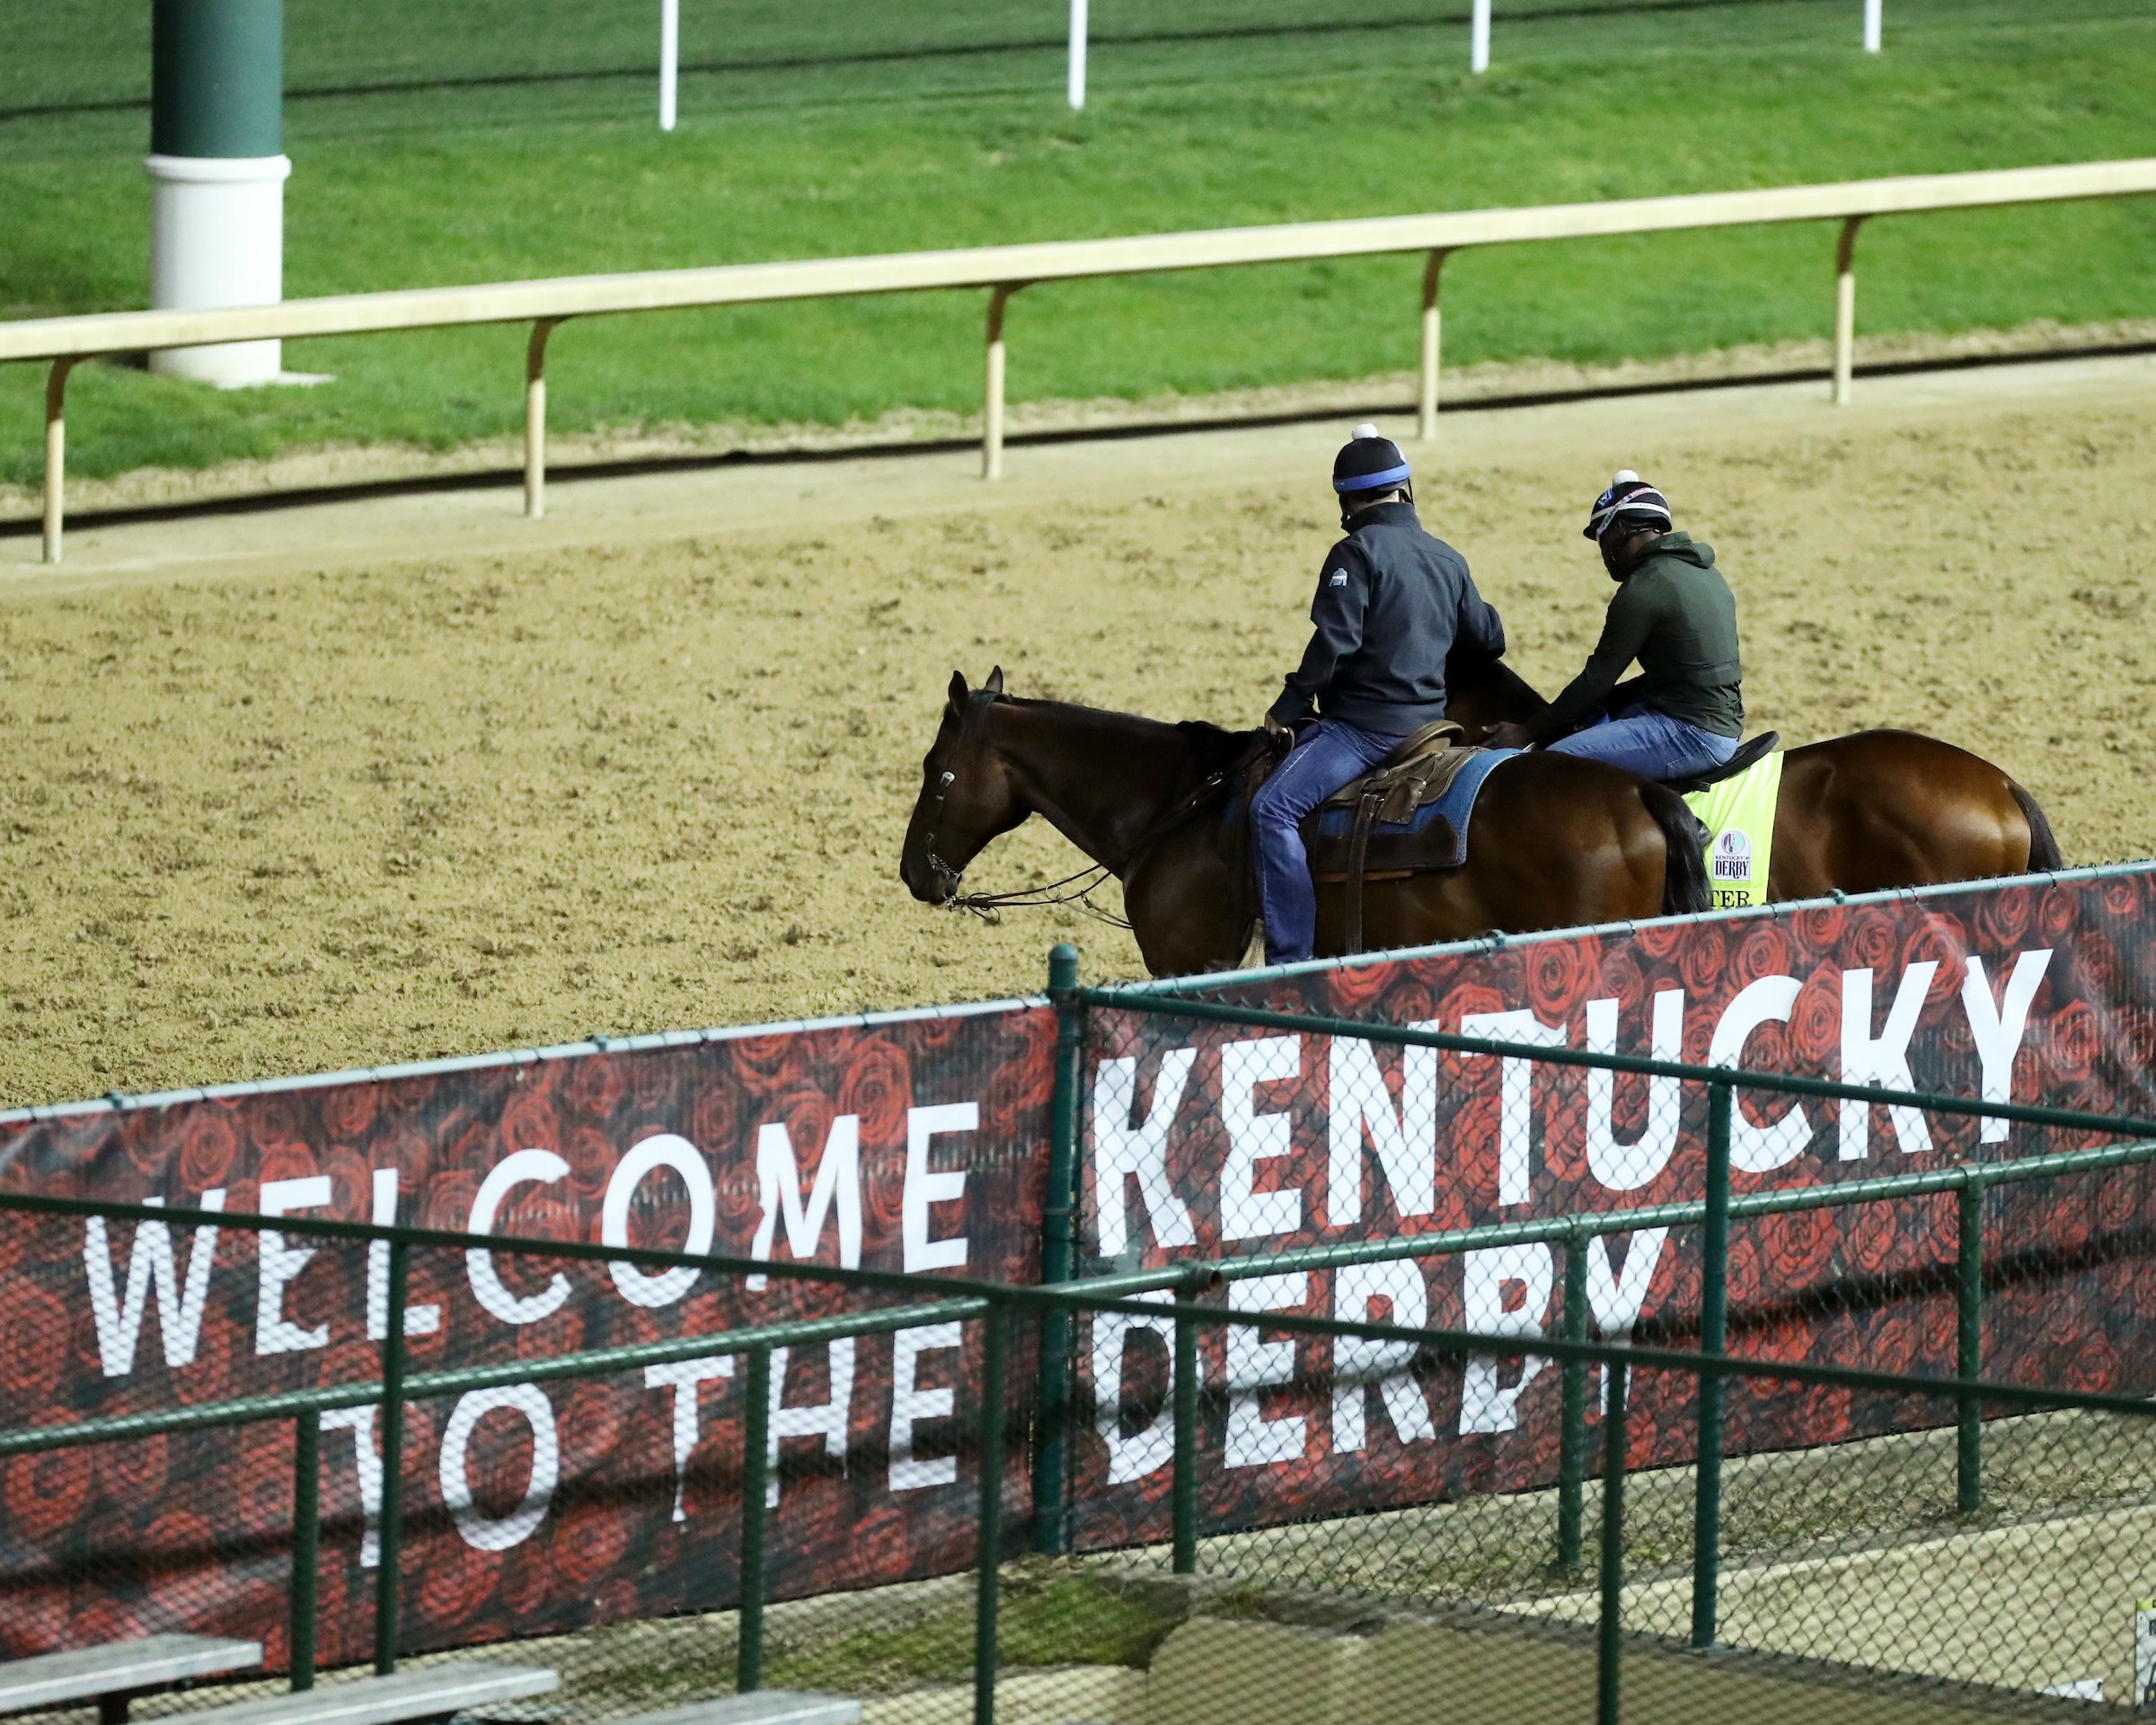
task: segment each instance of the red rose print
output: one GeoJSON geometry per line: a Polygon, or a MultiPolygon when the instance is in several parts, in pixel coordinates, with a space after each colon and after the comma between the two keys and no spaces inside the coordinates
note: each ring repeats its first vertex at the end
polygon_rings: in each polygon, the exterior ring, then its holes
{"type": "Polygon", "coordinates": [[[1740,988],[1765,976],[1789,973],[1791,967],[1790,944],[1780,924],[1761,920],[1745,927],[1738,943],[1735,962],[1736,984],[1740,988]]]}
{"type": "Polygon", "coordinates": [[[8,1519],[8,1534],[15,1540],[36,1540],[60,1534],[76,1522],[90,1495],[93,1468],[87,1450],[71,1447],[21,1455],[8,1459],[0,1476],[0,1503],[4,1503],[8,1519]]]}
{"type": "Polygon", "coordinates": [[[1544,1022],[1562,1024],[1568,1022],[1582,995],[1582,983],[1587,974],[1570,942],[1542,941],[1524,948],[1523,960],[1529,1005],[1544,1022]]]}
{"type": "Polygon", "coordinates": [[[1799,993],[1789,1020],[1789,1042],[1800,1070],[1839,1073],[1842,1021],[1841,981],[1839,969],[1832,964],[1821,964],[1806,981],[1799,993]]]}
{"type": "MultiPolygon", "coordinates": [[[[242,1138],[227,1103],[197,1103],[184,1109],[185,1124],[181,1128],[177,1188],[191,1202],[204,1192],[230,1184],[242,1138]]],[[[169,1180],[169,1163],[155,1172],[169,1180]]]]}
{"type": "Polygon", "coordinates": [[[453,1626],[466,1622],[485,1606],[498,1578],[501,1559],[496,1554],[477,1551],[454,1534],[431,1541],[423,1562],[419,1565],[418,1614],[431,1626],[453,1626]]]}
{"type": "Polygon", "coordinates": [[[66,1343],[71,1330],[70,1314],[57,1296],[39,1283],[17,1279],[0,1287],[0,1390],[14,1405],[33,1409],[45,1405],[54,1395],[69,1362],[66,1343]]]}

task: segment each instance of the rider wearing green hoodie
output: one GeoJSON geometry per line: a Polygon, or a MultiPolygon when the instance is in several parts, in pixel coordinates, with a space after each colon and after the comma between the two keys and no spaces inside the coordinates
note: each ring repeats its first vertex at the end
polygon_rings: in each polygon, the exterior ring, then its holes
{"type": "Polygon", "coordinates": [[[1648,778],[1665,781],[1687,778],[1728,761],[1742,737],[1744,714],[1735,598],[1709,547],[1675,530],[1666,499],[1628,469],[1595,502],[1586,534],[1601,547],[1605,568],[1620,587],[1610,603],[1600,641],[1584,668],[1545,712],[1524,726],[1504,726],[1491,740],[1503,746],[1543,745],[1552,751],[1607,760],[1648,778]],[[1620,687],[1620,678],[1636,659],[1643,675],[1620,687]]]}

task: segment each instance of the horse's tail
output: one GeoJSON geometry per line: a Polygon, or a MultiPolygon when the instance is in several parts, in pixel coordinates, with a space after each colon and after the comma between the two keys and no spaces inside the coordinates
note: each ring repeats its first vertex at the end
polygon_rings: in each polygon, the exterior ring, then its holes
{"type": "Polygon", "coordinates": [[[2030,872],[2054,871],[2063,867],[2063,859],[2047,818],[2029,792],[2018,783],[2009,781],[2010,795],[2026,819],[2029,829],[2029,852],[2026,870],[2030,872]]]}
{"type": "Polygon", "coordinates": [[[1658,783],[1642,786],[1642,796],[1648,809],[1665,837],[1667,856],[1662,908],[1665,916],[1701,911],[1710,908],[1711,898],[1704,853],[1710,836],[1678,794],[1658,783]]]}

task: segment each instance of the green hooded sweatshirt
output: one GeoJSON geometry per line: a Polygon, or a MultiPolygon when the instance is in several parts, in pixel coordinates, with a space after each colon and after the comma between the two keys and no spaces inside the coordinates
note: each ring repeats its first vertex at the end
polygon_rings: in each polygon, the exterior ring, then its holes
{"type": "Polygon", "coordinates": [[[1583,670],[1528,728],[1536,743],[1567,734],[1608,697],[1635,658],[1644,673],[1627,695],[1658,712],[1722,737],[1742,737],[1744,717],[1736,606],[1733,592],[1716,567],[1713,550],[1674,531],[1651,542],[1611,600],[1600,641],[1583,670]]]}

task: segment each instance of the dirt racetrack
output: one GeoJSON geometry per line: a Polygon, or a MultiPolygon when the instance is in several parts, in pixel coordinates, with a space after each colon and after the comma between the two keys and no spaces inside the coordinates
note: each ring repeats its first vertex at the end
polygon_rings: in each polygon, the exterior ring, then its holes
{"type": "MultiPolygon", "coordinates": [[[[1079,940],[1093,973],[1134,972],[1128,936],[1055,912],[989,926],[915,907],[896,880],[897,849],[949,672],[1003,664],[1013,691],[1237,723],[1253,721],[1302,644],[1308,588],[1334,527],[1322,477],[1340,425],[1012,451],[1011,482],[983,489],[951,455],[557,486],[555,520],[527,527],[498,491],[78,533],[65,573],[37,573],[26,538],[0,539],[0,827],[5,866],[0,1105],[639,1031],[984,996],[1037,988],[1052,940],[1079,940]]],[[[1613,465],[1638,464],[1670,491],[1683,524],[1717,546],[1741,599],[1751,719],[1795,742],[1878,722],[1922,727],[1999,759],[2046,804],[2070,862],[2156,854],[2151,591],[2156,585],[2156,361],[2128,359],[1868,383],[1855,409],[1831,414],[1811,385],[1456,416],[1418,464],[1426,520],[1464,550],[1514,636],[1515,663],[1547,689],[1580,660],[1607,591],[1578,520],[1613,465]]],[[[1037,823],[989,852],[976,879],[1003,887],[1065,872],[1073,854],[1037,823]]]]}

